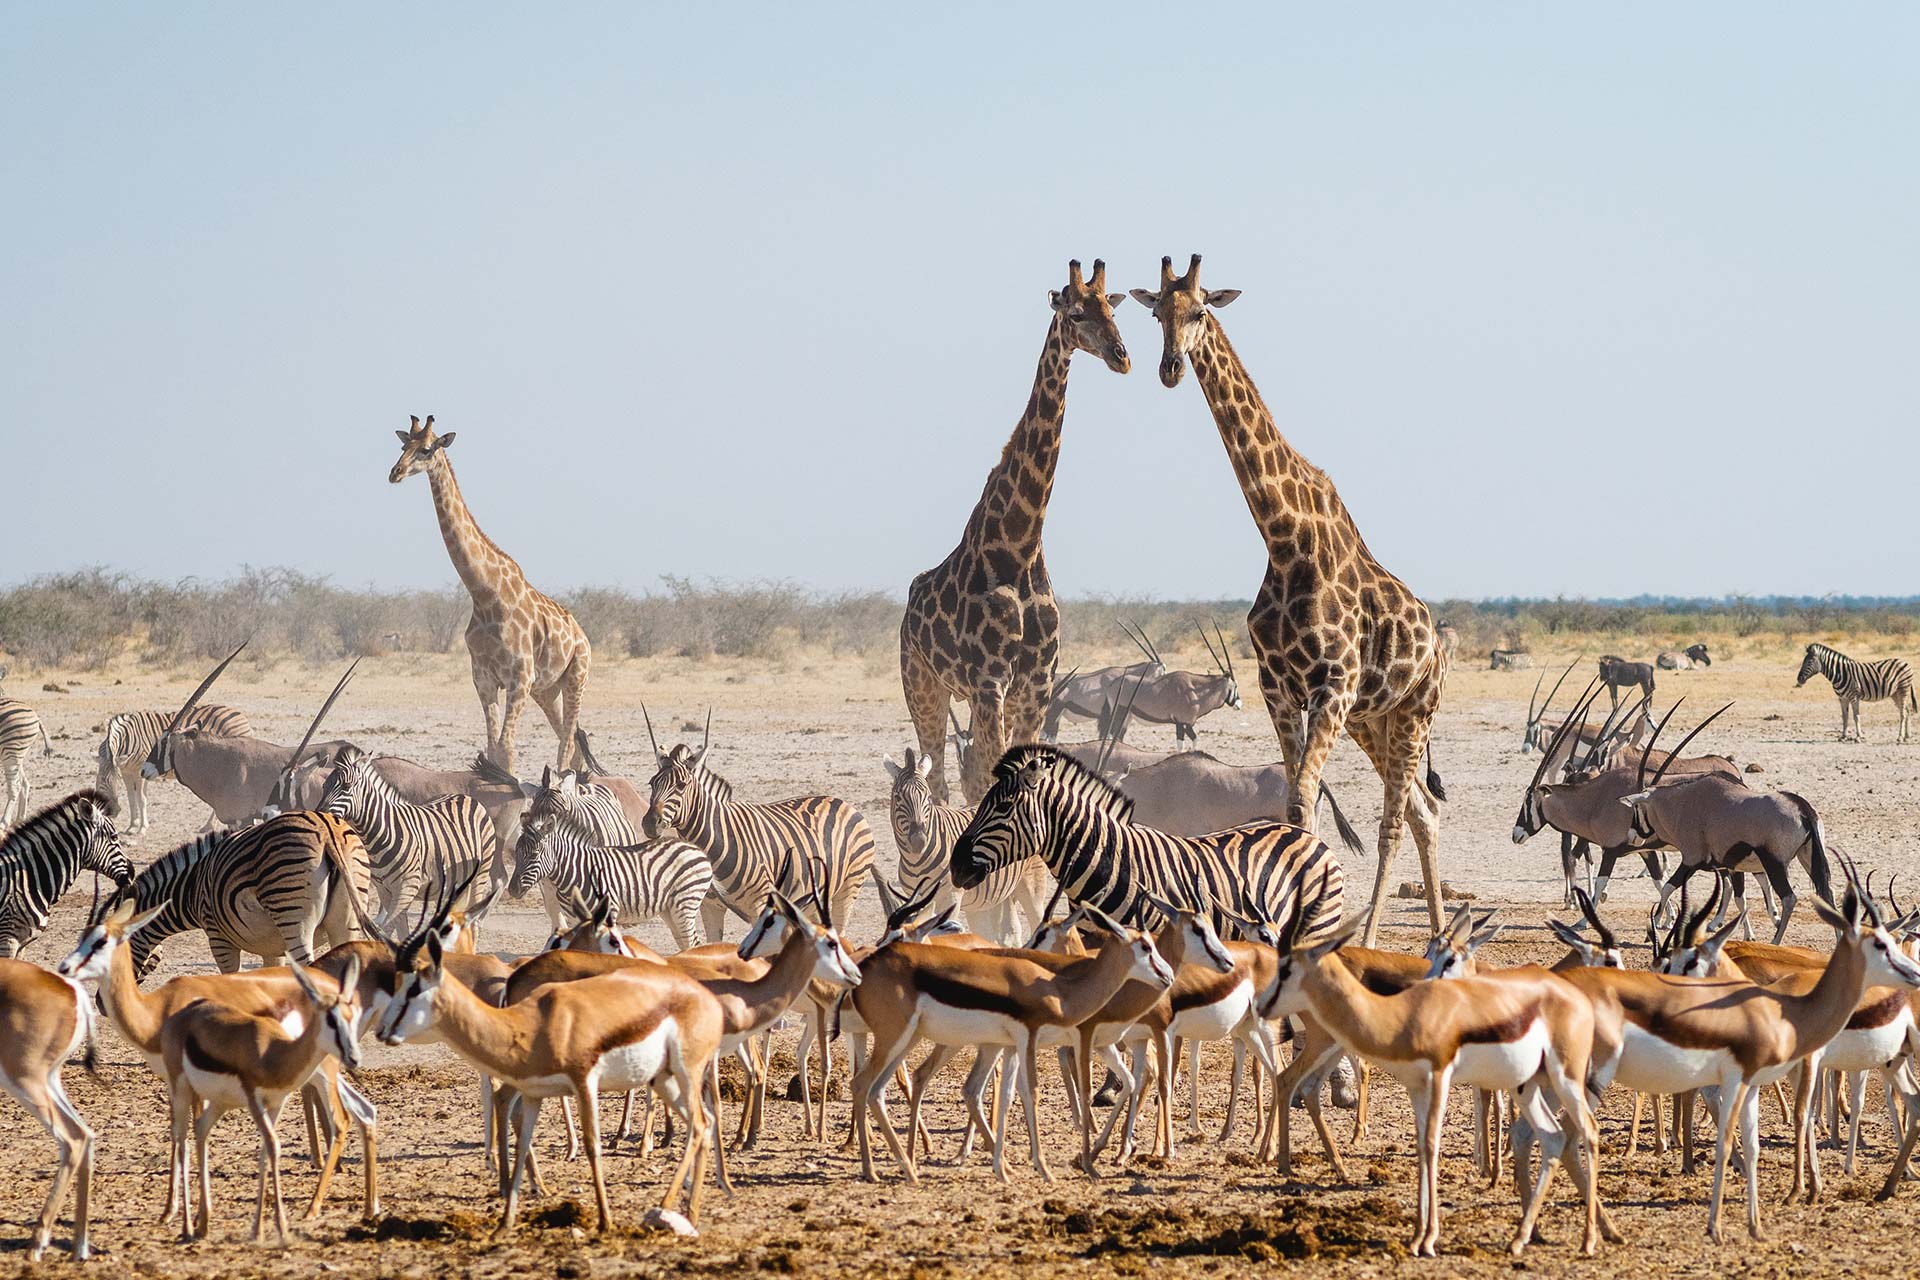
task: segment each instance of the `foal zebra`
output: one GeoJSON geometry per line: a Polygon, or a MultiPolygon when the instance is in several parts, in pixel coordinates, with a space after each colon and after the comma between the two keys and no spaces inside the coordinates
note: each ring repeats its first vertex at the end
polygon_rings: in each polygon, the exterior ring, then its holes
{"type": "Polygon", "coordinates": [[[134,871],[109,814],[110,799],[96,791],[84,789],[34,814],[0,841],[0,957],[13,958],[45,928],[51,908],[83,870],[111,877],[119,888],[134,880],[134,871]]]}
{"type": "Polygon", "coordinates": [[[1342,923],[1345,878],[1337,857],[1312,832],[1272,820],[1196,837],[1175,836],[1131,823],[1132,800],[1078,761],[1048,745],[1021,745],[1009,750],[994,769],[994,781],[951,853],[954,883],[963,888],[979,885],[991,871],[1037,856],[1046,864],[1072,903],[1092,905],[1131,925],[1157,915],[1147,900],[1152,897],[1198,910],[1210,907],[1217,929],[1224,934],[1247,917],[1271,919],[1292,913],[1304,897],[1306,928],[1313,937],[1331,936],[1342,923]]]}
{"type": "Polygon", "coordinates": [[[270,964],[284,957],[308,965],[316,953],[349,940],[354,913],[349,894],[365,900],[371,885],[366,847],[350,822],[330,814],[303,810],[278,815],[252,827],[207,833],[169,852],[142,871],[116,900],[131,895],[138,913],[164,904],[166,910],[129,940],[136,976],[144,980],[158,966],[157,946],[168,937],[191,930],[205,930],[215,964],[223,974],[239,971],[243,952],[257,955],[270,964]]]}
{"type": "Polygon", "coordinates": [[[350,745],[341,750],[321,792],[318,809],[351,822],[365,842],[373,882],[381,902],[375,920],[383,926],[409,907],[416,893],[424,893],[427,902],[439,903],[471,879],[487,860],[495,844],[495,829],[484,807],[467,794],[451,794],[418,804],[403,798],[376,768],[377,758],[350,745]]]}
{"type": "MultiPolygon", "coordinates": [[[[906,900],[914,900],[938,886],[932,905],[943,909],[956,898],[950,870],[952,846],[974,816],[975,809],[937,804],[928,785],[932,760],[911,747],[906,749],[903,764],[882,760],[892,780],[890,817],[899,857],[897,883],[906,900]]],[[[1047,893],[1045,868],[1034,859],[994,869],[979,886],[959,893],[959,904],[973,933],[1015,946],[1017,934],[1013,909],[1016,904],[1026,913],[1029,931],[1041,924],[1041,905],[1047,893]]]]}
{"type": "Polygon", "coordinates": [[[843,920],[873,866],[875,842],[866,818],[846,801],[830,796],[808,796],[767,803],[735,802],[731,784],[703,766],[709,743],[695,749],[681,743],[656,756],[659,766],[650,784],[651,802],[643,825],[647,837],[654,840],[667,827],[706,851],[712,863],[715,898],[702,907],[708,939],[720,940],[726,909],[750,923],[774,888],[793,901],[810,892],[809,862],[821,883],[833,885],[830,920],[843,920]]]}
{"type": "MultiPolygon", "coordinates": [[[[119,816],[119,790],[125,791],[128,817],[127,834],[139,834],[149,826],[142,766],[168,727],[176,713],[150,710],[118,713],[109,718],[98,752],[98,771],[95,787],[107,796],[112,816],[119,816]]],[[[232,707],[212,704],[196,706],[187,716],[184,724],[198,726],[200,733],[208,737],[231,738],[252,736],[252,727],[244,712],[232,707]]]]}
{"type": "Polygon", "coordinates": [[[1904,659],[1892,658],[1871,662],[1852,659],[1823,644],[1808,644],[1796,681],[1796,688],[1802,687],[1816,672],[1828,678],[1840,703],[1842,718],[1840,741],[1864,741],[1859,719],[1860,702],[1892,700],[1899,715],[1898,742],[1909,741],[1910,712],[1920,709],[1916,699],[1913,670],[1904,659]]]}
{"type": "Polygon", "coordinates": [[[0,775],[4,775],[7,789],[6,803],[0,809],[0,830],[26,816],[30,788],[25,770],[27,752],[37,738],[44,746],[44,755],[50,756],[54,753],[45,728],[36,712],[24,702],[0,696],[0,775]]]}
{"type": "Polygon", "coordinates": [[[536,796],[523,817],[508,896],[521,899],[538,883],[556,932],[573,921],[562,903],[571,898],[590,903],[600,898],[617,908],[623,924],[658,918],[665,922],[679,951],[703,942],[700,919],[702,905],[713,893],[713,868],[703,848],[671,837],[624,845],[604,845],[588,825],[564,809],[549,791],[536,796]]]}

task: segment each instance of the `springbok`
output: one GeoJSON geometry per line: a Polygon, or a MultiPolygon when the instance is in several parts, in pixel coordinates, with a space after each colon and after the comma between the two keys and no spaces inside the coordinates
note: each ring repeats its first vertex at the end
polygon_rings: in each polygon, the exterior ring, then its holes
{"type": "Polygon", "coordinates": [[[44,1254],[69,1185],[74,1193],[72,1255],[76,1261],[90,1258],[89,1215],[95,1136],[68,1097],[60,1075],[65,1062],[85,1045],[84,1065],[90,1072],[96,1069],[92,1002],[78,983],[25,961],[0,958],[0,1089],[14,1096],[56,1141],[59,1159],[49,1193],[28,1249],[28,1261],[37,1263],[44,1254]]]}

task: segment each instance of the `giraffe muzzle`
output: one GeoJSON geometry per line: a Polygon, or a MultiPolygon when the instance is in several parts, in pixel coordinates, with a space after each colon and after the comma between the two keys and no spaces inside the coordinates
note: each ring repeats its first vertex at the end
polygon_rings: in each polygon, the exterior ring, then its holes
{"type": "Polygon", "coordinates": [[[1182,379],[1185,369],[1184,357],[1176,353],[1162,358],[1159,370],[1160,378],[1164,386],[1168,388],[1176,387],[1182,379]]]}
{"type": "Polygon", "coordinates": [[[1104,360],[1111,370],[1118,373],[1125,374],[1130,371],[1130,358],[1124,344],[1115,344],[1108,352],[1104,360]]]}

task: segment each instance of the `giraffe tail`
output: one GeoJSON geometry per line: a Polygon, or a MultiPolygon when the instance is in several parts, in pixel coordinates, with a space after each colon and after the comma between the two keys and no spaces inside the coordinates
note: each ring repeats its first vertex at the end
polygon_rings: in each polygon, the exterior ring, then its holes
{"type": "Polygon", "coordinates": [[[1443,783],[1433,763],[1431,738],[1426,747],[1426,786],[1437,801],[1446,801],[1448,797],[1443,783]]]}

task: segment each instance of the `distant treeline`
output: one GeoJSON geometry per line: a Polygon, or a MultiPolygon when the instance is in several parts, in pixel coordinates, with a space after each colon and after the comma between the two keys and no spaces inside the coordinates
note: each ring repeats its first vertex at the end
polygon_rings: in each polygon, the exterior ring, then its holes
{"type": "MultiPolygon", "coordinates": [[[[318,660],[399,652],[450,652],[459,647],[470,609],[466,592],[457,585],[431,590],[353,589],[288,568],[248,568],[225,580],[150,581],[98,568],[39,577],[0,591],[0,654],[33,667],[98,667],[124,657],[167,663],[217,658],[250,637],[256,652],[318,660]]],[[[803,651],[861,655],[881,666],[896,650],[902,601],[887,591],[822,592],[780,580],[731,582],[664,576],[654,591],[585,587],[559,596],[586,629],[600,656],[781,659],[803,651]]],[[[1920,621],[1920,597],[1732,598],[1703,599],[1435,601],[1434,613],[1459,629],[1463,651],[1559,645],[1570,634],[1678,644],[1701,638],[1908,637],[1920,621]]],[[[1122,622],[1138,625],[1167,652],[1199,651],[1195,624],[1217,621],[1244,655],[1246,599],[1178,602],[1101,597],[1062,601],[1064,661],[1127,651],[1122,622]]]]}

